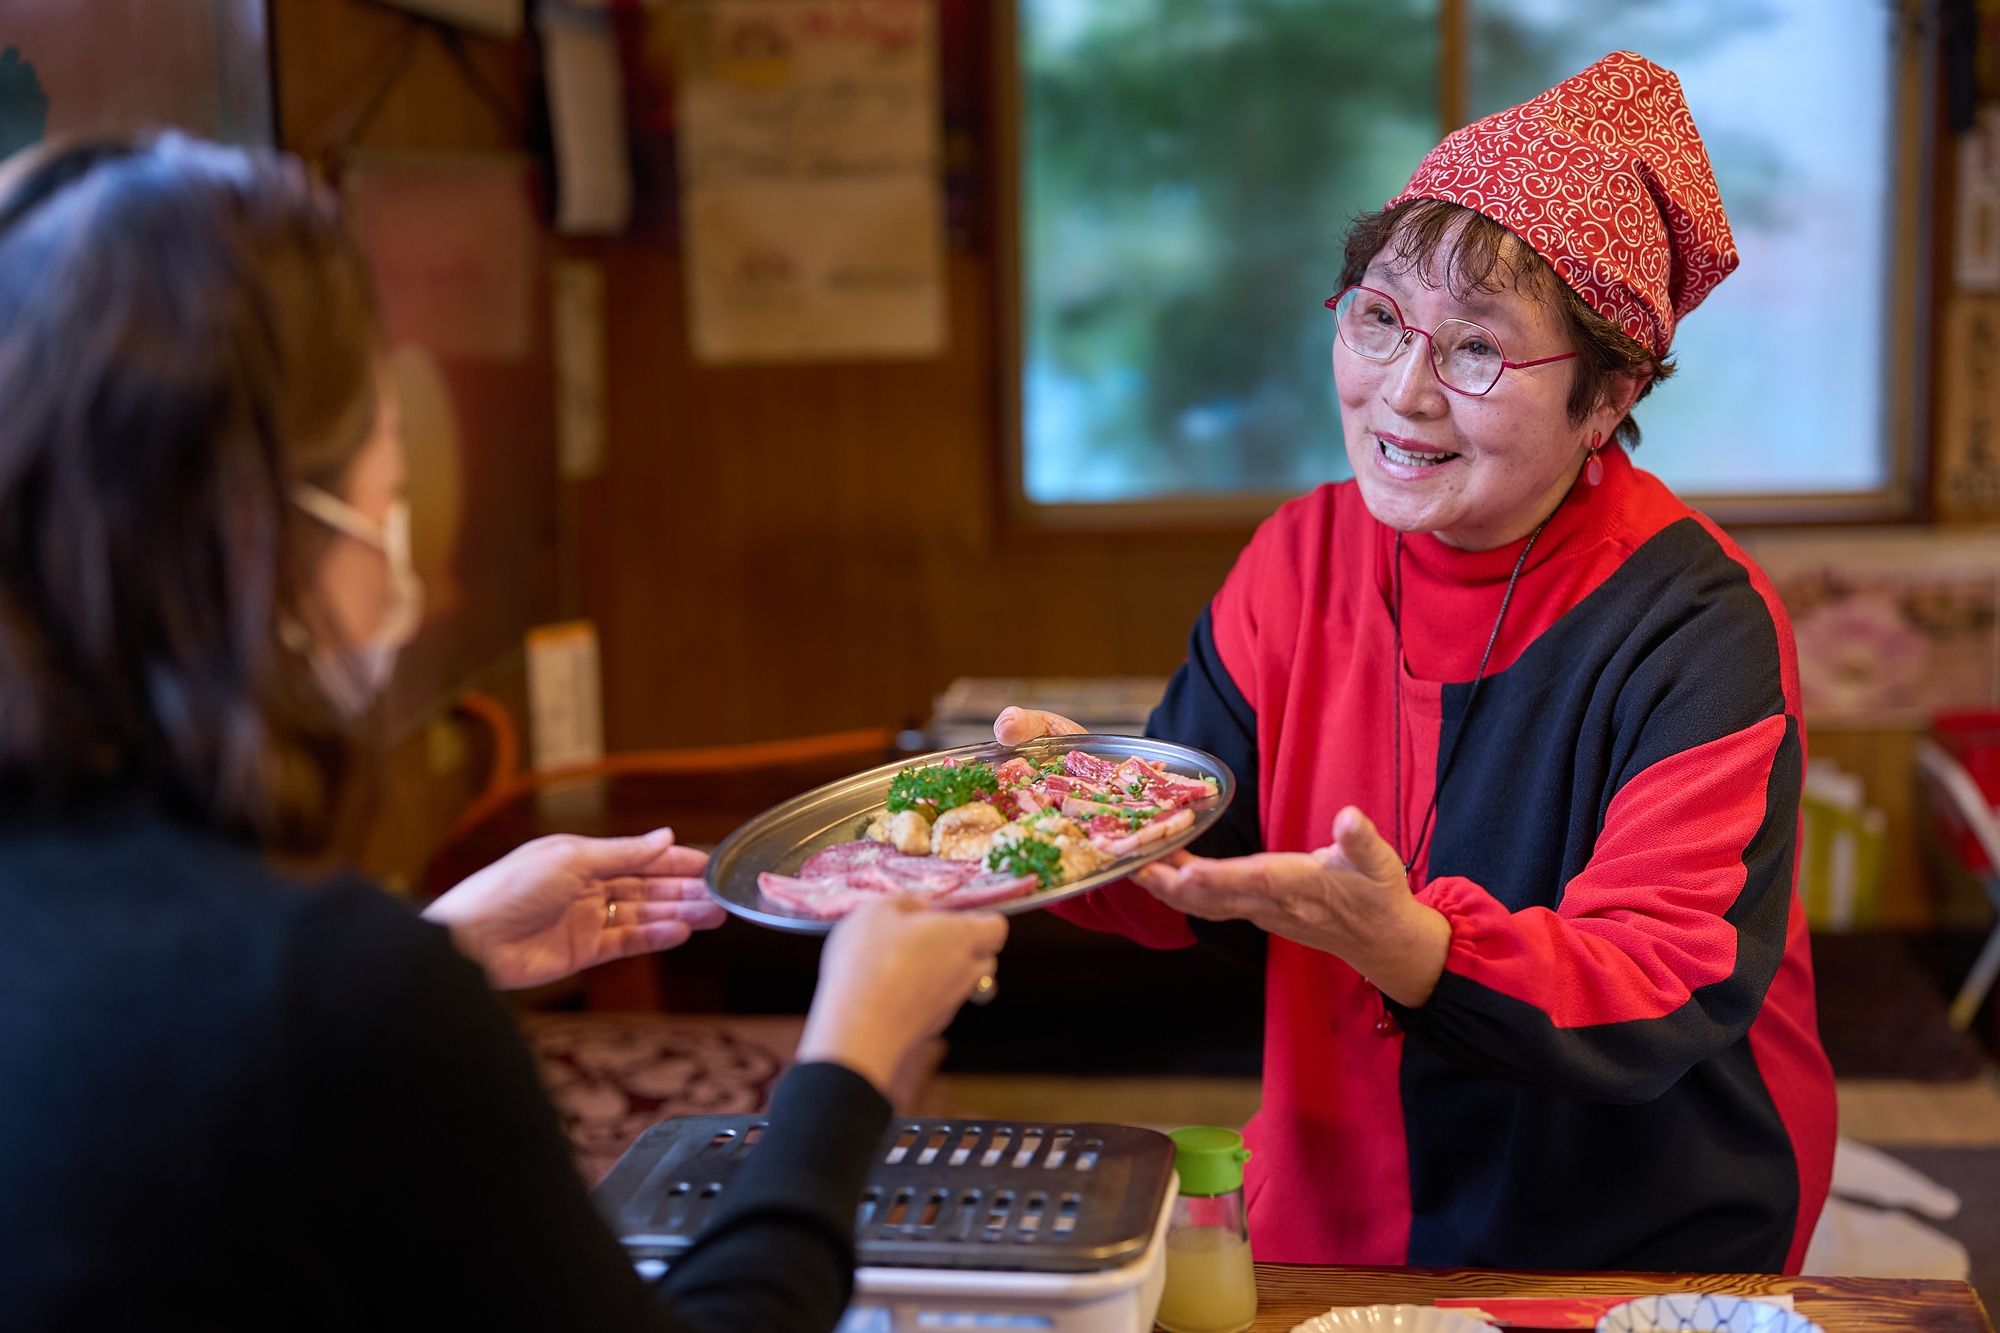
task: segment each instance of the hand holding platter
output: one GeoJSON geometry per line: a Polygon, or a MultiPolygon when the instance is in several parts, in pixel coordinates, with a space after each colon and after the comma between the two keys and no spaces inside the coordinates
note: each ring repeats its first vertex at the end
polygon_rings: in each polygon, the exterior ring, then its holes
{"type": "Polygon", "coordinates": [[[996,740],[1003,745],[1021,745],[1044,736],[1077,735],[1087,734],[1087,729],[1071,719],[1053,712],[1009,706],[996,715],[994,730],[996,740]]]}
{"type": "Polygon", "coordinates": [[[1408,1007],[1419,1007],[1428,999],[1442,973],[1452,934],[1443,915],[1415,900],[1395,850],[1356,807],[1343,808],[1334,820],[1332,845],[1307,853],[1266,853],[1227,859],[1200,858],[1183,853],[1137,870],[1131,878],[1169,906],[1205,920],[1245,919],[1270,933],[1341,957],[1391,998],[1408,1007]]]}

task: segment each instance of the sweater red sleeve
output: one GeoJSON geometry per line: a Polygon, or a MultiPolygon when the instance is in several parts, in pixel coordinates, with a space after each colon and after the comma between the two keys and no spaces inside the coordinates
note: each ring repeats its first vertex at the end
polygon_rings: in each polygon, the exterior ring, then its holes
{"type": "Polygon", "coordinates": [[[1603,1100],[1647,1101],[1698,1061],[1742,1037],[1762,995],[1736,995],[1735,977],[1769,979],[1784,949],[1799,771],[1796,725],[1780,714],[1718,741],[1663,758],[1627,782],[1612,801],[1591,862],[1565,888],[1559,905],[1510,911],[1470,878],[1444,875],[1425,886],[1418,898],[1444,914],[1453,929],[1446,976],[1468,986],[1445,984],[1415,1021],[1428,1038],[1483,1048],[1486,1063],[1517,1079],[1603,1100]],[[1514,1001],[1535,1015],[1526,1027],[1504,1024],[1487,996],[1514,1001]],[[1488,1027],[1509,1029],[1497,1043],[1488,1027]],[[1768,898],[1778,910],[1755,911],[1768,898]],[[1745,930],[1752,918],[1769,928],[1745,930]]]}
{"type": "MultiPolygon", "coordinates": [[[[1188,656],[1170,683],[1165,699],[1149,720],[1146,735],[1199,748],[1222,759],[1237,777],[1237,795],[1221,824],[1191,846],[1197,856],[1236,856],[1262,851],[1258,723],[1253,663],[1260,616],[1268,616],[1274,600],[1268,576],[1291,567],[1294,562],[1273,556],[1295,539],[1289,532],[1299,507],[1295,501],[1261,526],[1190,635],[1188,656]]],[[[1199,942],[1185,914],[1162,903],[1128,879],[1050,907],[1057,916],[1088,929],[1121,934],[1151,949],[1180,949],[1199,942]]]]}

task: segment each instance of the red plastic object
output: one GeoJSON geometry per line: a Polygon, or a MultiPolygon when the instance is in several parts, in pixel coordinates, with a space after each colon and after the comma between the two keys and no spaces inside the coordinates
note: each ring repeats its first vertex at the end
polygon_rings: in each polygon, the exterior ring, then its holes
{"type": "Polygon", "coordinates": [[[1499,1297],[1439,1298],[1435,1303],[1438,1308],[1459,1310],[1498,1327],[1554,1330],[1571,1329],[1593,1329],[1610,1310],[1640,1298],[1630,1294],[1590,1297],[1499,1297]]]}
{"type": "MultiPolygon", "coordinates": [[[[1938,743],[1964,767],[1990,805],[2000,806],[2000,710],[1955,710],[1934,715],[1931,731],[1938,743]]],[[[1936,802],[1934,809],[1942,839],[1969,872],[1980,875],[1993,869],[1979,842],[1948,802],[1936,802]]]]}

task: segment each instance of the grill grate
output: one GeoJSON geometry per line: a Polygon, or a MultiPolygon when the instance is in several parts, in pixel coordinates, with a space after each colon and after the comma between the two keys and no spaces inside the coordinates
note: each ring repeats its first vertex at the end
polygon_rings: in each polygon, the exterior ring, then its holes
{"type": "MultiPolygon", "coordinates": [[[[907,1119],[893,1123],[879,1147],[856,1211],[855,1228],[859,1262],[871,1266],[1079,1272],[1116,1268],[1138,1259],[1151,1237],[1172,1174],[1173,1144],[1157,1131],[1108,1124],[907,1119]]],[[[762,1117],[711,1114],[667,1120],[645,1131],[595,1190],[596,1202],[634,1258],[670,1261],[688,1247],[765,1128],[762,1117]]]]}

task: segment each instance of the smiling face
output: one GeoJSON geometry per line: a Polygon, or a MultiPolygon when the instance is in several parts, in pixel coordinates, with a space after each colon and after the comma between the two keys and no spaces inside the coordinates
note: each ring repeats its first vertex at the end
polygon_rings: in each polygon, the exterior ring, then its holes
{"type": "MultiPolygon", "coordinates": [[[[1332,356],[1348,457],[1367,507],[1378,520],[1402,532],[1431,532],[1447,544],[1473,550],[1490,549],[1523,538],[1560,503],[1583,467],[1593,433],[1608,441],[1627,404],[1603,404],[1578,423],[1567,412],[1576,362],[1566,361],[1505,371],[1487,395],[1473,398],[1444,387],[1434,372],[1426,339],[1417,336],[1388,363],[1363,359],[1335,337],[1332,356]]],[[[1363,284],[1393,298],[1407,327],[1429,331],[1450,318],[1477,323],[1494,334],[1509,362],[1531,361],[1572,351],[1558,306],[1501,280],[1498,290],[1455,294],[1441,269],[1453,248],[1448,237],[1430,270],[1397,262],[1394,245],[1386,247],[1367,268],[1363,284]]]]}

